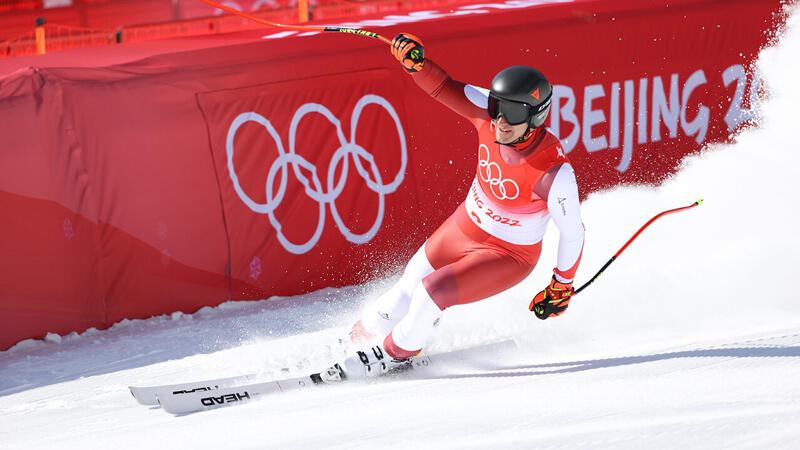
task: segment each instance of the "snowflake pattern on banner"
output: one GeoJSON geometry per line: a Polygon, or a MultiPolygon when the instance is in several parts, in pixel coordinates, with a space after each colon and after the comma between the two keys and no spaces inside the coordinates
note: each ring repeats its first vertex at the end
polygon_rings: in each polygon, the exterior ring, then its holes
{"type": "Polygon", "coordinates": [[[250,278],[257,280],[260,276],[262,272],[262,267],[260,258],[254,256],[249,265],[250,271],[250,278]]]}

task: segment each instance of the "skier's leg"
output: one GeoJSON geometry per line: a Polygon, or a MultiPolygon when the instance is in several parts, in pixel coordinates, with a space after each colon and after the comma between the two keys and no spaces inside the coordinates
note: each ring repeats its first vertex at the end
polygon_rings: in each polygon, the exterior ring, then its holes
{"type": "Polygon", "coordinates": [[[360,322],[366,332],[384,338],[408,311],[414,288],[425,277],[434,271],[425,254],[425,244],[419,249],[406,266],[400,280],[384,293],[372,304],[367,306],[360,322]]]}
{"type": "Polygon", "coordinates": [[[408,311],[415,290],[423,278],[429,276],[434,270],[456,261],[466,255],[475,243],[474,239],[461,231],[457,223],[457,217],[466,215],[463,204],[444,222],[437,229],[416,253],[407,265],[401,278],[397,283],[373,303],[367,306],[360,321],[355,324],[351,333],[352,338],[377,336],[381,339],[388,335],[391,331],[408,311]]]}
{"type": "Polygon", "coordinates": [[[411,357],[419,353],[440,321],[443,311],[433,300],[428,293],[423,283],[419,283],[414,292],[408,314],[405,315],[384,340],[383,346],[387,353],[394,358],[400,359],[411,357]]]}
{"type": "Polygon", "coordinates": [[[474,302],[502,292],[523,280],[533,270],[533,265],[507,254],[486,250],[477,250],[453,263],[438,269],[423,279],[414,290],[409,311],[386,338],[384,342],[384,347],[389,355],[395,358],[406,358],[417,354],[425,344],[440,321],[444,309],[454,305],[474,302]]]}

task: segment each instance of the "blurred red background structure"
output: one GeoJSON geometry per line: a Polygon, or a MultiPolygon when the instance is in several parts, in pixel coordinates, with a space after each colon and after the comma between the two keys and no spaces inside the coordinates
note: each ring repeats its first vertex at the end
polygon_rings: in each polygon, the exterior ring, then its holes
{"type": "MultiPolygon", "coordinates": [[[[197,0],[0,0],[0,57],[24,56],[67,49],[165,38],[231,32],[264,26],[239,17],[233,16],[197,0]],[[39,47],[37,48],[37,28],[39,35],[39,47]],[[43,49],[42,38],[46,43],[43,49]]],[[[278,23],[295,24],[304,21],[302,2],[308,2],[308,18],[315,20],[331,20],[344,17],[356,17],[369,14],[398,12],[451,4],[468,4],[470,0],[416,0],[412,1],[380,0],[228,0],[221,3],[259,18],[278,23]]]]}
{"type": "MultiPolygon", "coordinates": [[[[475,134],[460,117],[421,91],[380,42],[336,33],[313,33],[256,28],[233,33],[108,45],[0,60],[0,351],[26,338],[108,327],[118,321],[180,311],[188,313],[229,300],[256,300],[360,283],[394,273],[465,197],[476,170],[475,134]]],[[[781,22],[781,0],[511,0],[430,7],[436,0],[426,0],[409,13],[384,12],[325,19],[327,5],[314,7],[315,19],[342,26],[363,27],[387,37],[405,31],[424,37],[426,54],[459,80],[486,87],[499,68],[519,63],[541,68],[555,86],[548,126],[560,138],[577,175],[581,195],[623,184],[657,184],[676,172],[684,156],[698,152],[708,144],[723,142],[757,118],[760,81],[752,62],[781,22]]],[[[142,26],[138,39],[204,31],[203,25],[250,27],[240,17],[214,16],[206,9],[207,18],[142,26]]],[[[97,19],[95,7],[149,4],[146,0],[76,5],[97,19]]],[[[354,8],[402,7],[388,2],[350,3],[354,8]]],[[[274,23],[290,10],[258,11],[274,23]]],[[[139,28],[125,25],[119,35],[139,28]]]]}

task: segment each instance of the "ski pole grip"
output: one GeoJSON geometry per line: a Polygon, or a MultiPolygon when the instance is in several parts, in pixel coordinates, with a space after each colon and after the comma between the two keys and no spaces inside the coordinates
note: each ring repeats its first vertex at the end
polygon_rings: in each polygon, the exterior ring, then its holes
{"type": "Polygon", "coordinates": [[[611,257],[593,277],[579,288],[573,292],[573,296],[578,294],[584,289],[596,280],[603,272],[617,257],[611,257]]]}

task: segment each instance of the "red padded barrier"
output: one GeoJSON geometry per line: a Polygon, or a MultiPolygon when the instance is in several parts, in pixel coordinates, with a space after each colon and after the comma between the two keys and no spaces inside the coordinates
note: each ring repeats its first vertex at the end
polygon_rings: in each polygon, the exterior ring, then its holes
{"type": "MultiPolygon", "coordinates": [[[[301,35],[266,29],[259,32],[65,51],[58,54],[0,60],[0,224],[0,349],[21,339],[109,325],[116,321],[181,310],[188,312],[229,299],[263,298],[361,282],[400,267],[423,240],[463,200],[476,165],[475,135],[466,122],[421,92],[378,41],[342,34],[301,35]]],[[[390,37],[402,30],[423,37],[428,56],[460,80],[486,87],[497,70],[512,64],[529,64],[542,70],[556,86],[550,125],[565,139],[583,194],[623,182],[656,183],[675,170],[680,159],[710,142],[721,141],[752,115],[749,93],[757,91],[747,68],[773,28],[779,1],[671,0],[647,4],[617,0],[564,0],[555,2],[528,1],[465,6],[351,22],[390,37]]]]}

